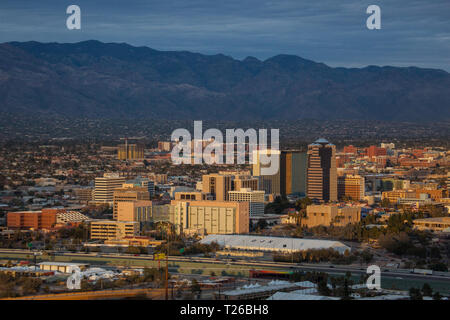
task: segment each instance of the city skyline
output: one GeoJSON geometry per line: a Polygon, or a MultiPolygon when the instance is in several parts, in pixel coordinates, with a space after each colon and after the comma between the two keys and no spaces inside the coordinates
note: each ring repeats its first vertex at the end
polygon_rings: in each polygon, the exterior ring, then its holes
{"type": "MultiPolygon", "coordinates": [[[[294,313],[314,299],[322,304],[337,299],[357,305],[369,300],[450,300],[450,1],[380,0],[368,3],[359,1],[253,0],[208,1],[204,0],[79,0],[71,4],[55,0],[2,0],[0,8],[0,120],[0,300],[116,300],[110,307],[97,309],[102,315],[120,305],[117,300],[143,300],[151,310],[163,312],[168,319],[202,317],[215,318],[241,317],[276,318],[293,308],[294,313]]],[[[346,302],[337,305],[350,311],[346,302]]],[[[400,312],[411,311],[415,303],[400,312]]],[[[29,308],[36,316],[38,308],[29,308]]]]}

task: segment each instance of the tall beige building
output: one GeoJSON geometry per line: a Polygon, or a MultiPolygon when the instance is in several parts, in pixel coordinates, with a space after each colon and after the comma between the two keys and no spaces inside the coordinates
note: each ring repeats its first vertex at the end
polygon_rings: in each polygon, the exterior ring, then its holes
{"type": "Polygon", "coordinates": [[[207,193],[213,194],[216,201],[228,201],[228,192],[232,190],[233,186],[232,182],[234,177],[231,175],[211,174],[203,175],[202,180],[202,192],[207,193]]]}
{"type": "Polygon", "coordinates": [[[265,192],[261,190],[262,191],[248,189],[242,188],[238,191],[229,191],[229,200],[233,202],[249,202],[249,215],[253,216],[264,215],[264,198],[265,192]]]}
{"type": "Polygon", "coordinates": [[[125,181],[125,177],[120,177],[119,174],[109,173],[105,173],[103,177],[95,178],[94,201],[99,202],[111,203],[112,205],[114,191],[116,188],[120,188],[125,181]]]}
{"type": "Polygon", "coordinates": [[[113,195],[113,219],[117,219],[118,215],[118,204],[122,202],[132,202],[138,200],[150,200],[150,194],[147,187],[129,187],[127,188],[118,188],[114,190],[113,195]]]}
{"type": "Polygon", "coordinates": [[[232,202],[210,201],[195,201],[189,202],[172,200],[173,209],[171,215],[171,222],[174,223],[178,231],[191,234],[195,233],[200,234],[240,234],[249,232],[249,202],[232,202]]]}
{"type": "Polygon", "coordinates": [[[308,146],[308,156],[307,179],[307,195],[309,198],[327,202],[332,201],[337,201],[337,180],[336,157],[336,146],[323,139],[319,139],[308,146]]]}
{"type": "Polygon", "coordinates": [[[268,194],[274,194],[278,195],[281,194],[280,179],[280,169],[279,167],[277,173],[270,175],[266,175],[262,170],[263,168],[272,166],[269,164],[263,164],[261,161],[261,155],[266,155],[272,157],[278,157],[278,164],[280,164],[280,151],[276,150],[272,150],[253,150],[253,159],[252,172],[253,176],[258,177],[259,181],[259,190],[264,190],[268,194]]]}
{"type": "Polygon", "coordinates": [[[117,221],[125,221],[148,222],[152,222],[169,221],[170,205],[168,204],[157,204],[147,200],[136,200],[138,201],[123,202],[119,202],[117,206],[117,221]]]}

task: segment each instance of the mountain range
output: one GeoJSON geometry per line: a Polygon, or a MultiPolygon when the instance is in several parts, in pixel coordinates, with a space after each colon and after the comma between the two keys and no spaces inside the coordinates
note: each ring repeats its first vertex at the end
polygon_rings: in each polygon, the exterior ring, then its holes
{"type": "Polygon", "coordinates": [[[76,43],[10,42],[0,44],[0,111],[20,115],[54,115],[67,117],[110,118],[190,119],[207,120],[328,119],[394,120],[399,121],[430,121],[450,119],[450,74],[443,70],[412,67],[370,66],[362,68],[335,68],[296,56],[281,54],[262,61],[252,57],[239,60],[221,54],[206,55],[184,51],[160,51],[145,47],[137,47],[122,43],[104,43],[95,40],[76,43]]]}

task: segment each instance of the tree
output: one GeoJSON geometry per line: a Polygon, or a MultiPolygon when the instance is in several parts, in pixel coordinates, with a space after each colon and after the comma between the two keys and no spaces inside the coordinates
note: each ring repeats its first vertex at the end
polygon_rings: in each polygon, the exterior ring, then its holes
{"type": "Polygon", "coordinates": [[[437,263],[429,264],[429,268],[434,271],[440,271],[447,272],[448,270],[448,268],[446,264],[442,262],[435,262],[437,263]]]}
{"type": "Polygon", "coordinates": [[[409,290],[410,300],[423,300],[423,297],[421,292],[420,289],[416,288],[410,288],[409,290]]]}
{"type": "Polygon", "coordinates": [[[201,288],[197,280],[195,279],[193,279],[191,285],[191,292],[194,294],[200,295],[201,293],[201,288]]]}
{"type": "Polygon", "coordinates": [[[42,283],[42,280],[36,278],[25,277],[22,281],[22,289],[24,294],[29,295],[27,294],[32,294],[38,292],[42,283]]]}
{"type": "Polygon", "coordinates": [[[140,254],[141,252],[140,248],[133,246],[129,246],[127,250],[127,253],[132,254],[140,254]]]}
{"type": "Polygon", "coordinates": [[[432,297],[433,297],[433,300],[441,300],[442,297],[439,292],[435,292],[432,297]]]}
{"type": "Polygon", "coordinates": [[[379,244],[384,248],[390,252],[392,252],[398,255],[402,255],[406,253],[408,249],[412,249],[412,243],[409,237],[406,232],[401,232],[396,235],[386,234],[388,235],[380,235],[379,240],[379,244]]]}
{"type": "Polygon", "coordinates": [[[387,198],[386,198],[382,200],[380,205],[382,206],[380,207],[385,207],[385,208],[390,206],[390,200],[387,198]]]}
{"type": "Polygon", "coordinates": [[[348,299],[350,298],[350,294],[351,292],[349,286],[349,281],[347,275],[344,280],[343,291],[342,299],[348,299]]]}
{"type": "Polygon", "coordinates": [[[423,287],[422,288],[422,292],[423,296],[427,296],[431,297],[433,293],[433,291],[431,287],[428,283],[424,283],[423,287]]]}
{"type": "Polygon", "coordinates": [[[328,285],[327,277],[325,276],[321,277],[319,277],[317,285],[317,289],[320,295],[327,296],[331,295],[331,291],[328,285]]]}
{"type": "Polygon", "coordinates": [[[296,209],[299,210],[306,209],[308,205],[311,205],[313,203],[311,199],[307,197],[303,198],[298,200],[297,201],[295,205],[296,209]]]}
{"type": "Polygon", "coordinates": [[[370,252],[370,251],[366,249],[367,250],[362,251],[361,254],[360,258],[362,262],[366,263],[367,264],[371,262],[373,258],[373,254],[371,253],[370,252]]]}
{"type": "Polygon", "coordinates": [[[259,220],[257,224],[257,229],[262,230],[266,228],[267,227],[267,223],[266,220],[259,220]]]}

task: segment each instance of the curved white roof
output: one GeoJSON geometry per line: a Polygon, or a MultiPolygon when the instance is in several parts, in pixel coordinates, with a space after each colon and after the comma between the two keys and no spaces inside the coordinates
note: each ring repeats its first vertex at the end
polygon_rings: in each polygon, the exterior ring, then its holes
{"type": "Polygon", "coordinates": [[[294,292],[276,292],[276,293],[267,299],[268,300],[340,300],[340,298],[334,297],[323,296],[307,294],[301,294],[294,292]]]}
{"type": "Polygon", "coordinates": [[[265,236],[239,235],[209,235],[200,241],[204,244],[209,244],[216,241],[218,244],[227,248],[248,250],[267,251],[286,251],[284,252],[301,251],[311,249],[326,249],[331,248],[343,254],[346,250],[350,251],[352,249],[339,241],[292,238],[275,237],[265,236]]]}

